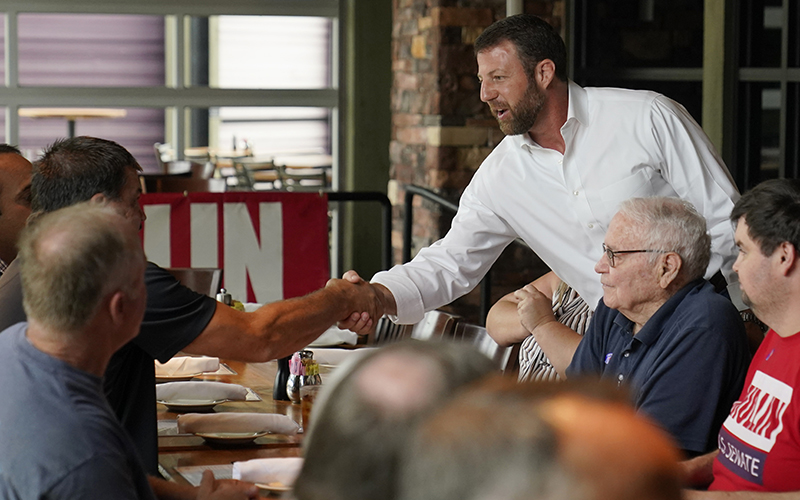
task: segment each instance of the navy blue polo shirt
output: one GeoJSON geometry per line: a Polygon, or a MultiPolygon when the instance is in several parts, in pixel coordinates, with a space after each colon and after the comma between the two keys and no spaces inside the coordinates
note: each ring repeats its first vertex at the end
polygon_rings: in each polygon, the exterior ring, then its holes
{"type": "Polygon", "coordinates": [[[678,441],[680,447],[692,455],[715,450],[718,431],[741,391],[749,361],[749,354],[743,322],[730,300],[716,293],[713,286],[700,278],[686,285],[661,306],[636,335],[632,334],[634,323],[617,311],[609,308],[600,300],[588,329],[581,341],[566,372],[567,378],[595,374],[626,386],[631,391],[635,407],[658,423],[678,441]]]}

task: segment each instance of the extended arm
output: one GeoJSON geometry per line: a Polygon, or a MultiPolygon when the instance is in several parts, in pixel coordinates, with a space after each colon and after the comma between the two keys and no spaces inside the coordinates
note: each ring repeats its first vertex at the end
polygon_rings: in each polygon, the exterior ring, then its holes
{"type": "Polygon", "coordinates": [[[302,297],[267,304],[252,313],[241,312],[219,304],[212,319],[199,336],[183,350],[189,353],[211,355],[244,361],[266,361],[286,356],[308,345],[335,322],[358,317],[354,324],[359,329],[367,328],[383,314],[384,304],[369,284],[363,282],[355,283],[337,279],[329,281],[326,287],[302,297]]]}

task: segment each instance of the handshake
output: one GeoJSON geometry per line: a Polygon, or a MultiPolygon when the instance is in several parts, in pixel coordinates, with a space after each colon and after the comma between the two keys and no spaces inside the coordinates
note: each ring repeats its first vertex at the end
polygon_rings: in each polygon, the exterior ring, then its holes
{"type": "Polygon", "coordinates": [[[377,320],[385,314],[396,314],[396,302],[390,291],[382,285],[370,283],[364,280],[354,271],[350,270],[343,275],[342,279],[331,279],[327,282],[325,290],[333,295],[336,302],[335,307],[339,307],[343,313],[338,323],[339,328],[348,329],[356,333],[363,335],[372,333],[377,325],[377,320]]]}

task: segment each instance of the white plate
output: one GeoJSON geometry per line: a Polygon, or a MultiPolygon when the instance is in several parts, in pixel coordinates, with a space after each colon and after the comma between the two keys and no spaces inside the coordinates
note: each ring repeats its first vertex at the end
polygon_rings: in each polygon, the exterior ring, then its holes
{"type": "Polygon", "coordinates": [[[215,405],[228,401],[227,399],[213,400],[197,400],[181,399],[179,400],[170,400],[172,401],[157,400],[157,402],[166,406],[169,411],[176,412],[199,412],[211,410],[215,405]]]}
{"type": "Polygon", "coordinates": [[[291,491],[292,488],[293,487],[280,482],[274,482],[269,484],[255,483],[258,488],[264,490],[268,492],[286,492],[291,491]]]}
{"type": "Polygon", "coordinates": [[[197,373],[178,375],[156,375],[155,379],[157,383],[161,383],[183,381],[188,381],[196,377],[204,374],[204,372],[197,372],[197,373]]]}
{"type": "Polygon", "coordinates": [[[200,436],[208,442],[213,444],[228,445],[248,444],[257,438],[269,434],[265,431],[260,432],[222,432],[214,433],[198,432],[194,435],[200,436]]]}

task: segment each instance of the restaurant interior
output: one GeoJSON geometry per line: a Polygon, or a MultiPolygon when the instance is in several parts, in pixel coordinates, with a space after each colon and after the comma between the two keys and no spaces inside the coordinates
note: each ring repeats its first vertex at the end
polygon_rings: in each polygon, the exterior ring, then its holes
{"type": "MultiPolygon", "coordinates": [[[[138,160],[146,220],[141,236],[148,259],[171,271],[181,283],[228,306],[251,312],[259,305],[305,294],[352,269],[365,278],[408,260],[447,233],[463,192],[482,162],[504,137],[487,105],[481,101],[473,43],[487,25],[514,13],[536,14],[554,26],[566,42],[569,79],[583,86],[654,90],[682,104],[717,148],[740,192],[769,179],[800,177],[800,8],[795,0],[392,0],[138,0],[11,0],[1,3],[2,26],[0,142],[16,145],[33,162],[57,138],[88,136],[114,140],[138,160]],[[262,207],[277,202],[277,213],[262,207]]],[[[508,246],[476,289],[412,325],[397,325],[384,316],[375,320],[374,333],[365,336],[332,326],[306,349],[270,362],[254,363],[180,354],[165,364],[156,362],[159,473],[168,481],[198,486],[206,469],[219,478],[256,478],[261,496],[293,498],[291,485],[299,470],[318,389],[347,379],[356,360],[389,343],[445,339],[469,344],[490,358],[493,372],[514,376],[520,346],[501,347],[485,332],[486,316],[492,303],[549,271],[543,261],[521,240],[508,246]],[[267,476],[247,473],[247,460],[274,460],[267,476]],[[181,394],[180,383],[210,383],[203,396],[181,394]],[[240,414],[252,421],[230,419],[223,426],[203,417],[240,414]]],[[[315,405],[328,404],[324,390],[315,405]]]]}

